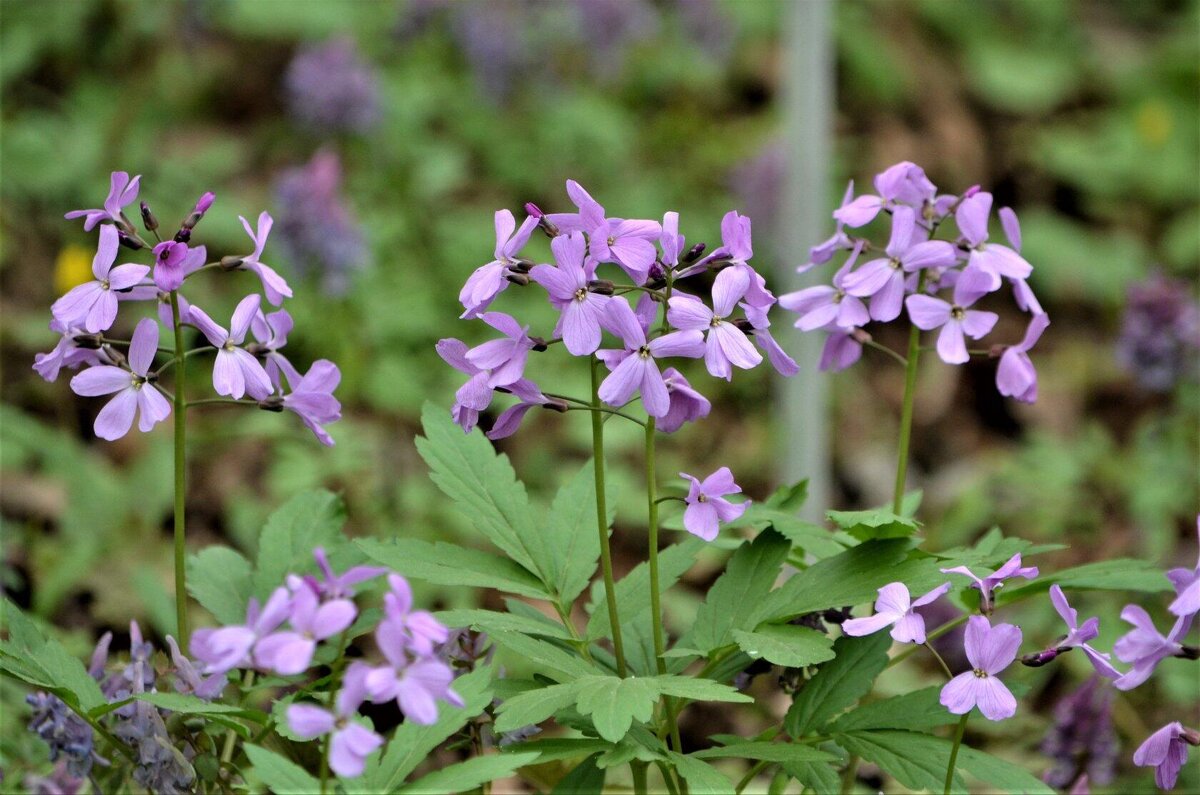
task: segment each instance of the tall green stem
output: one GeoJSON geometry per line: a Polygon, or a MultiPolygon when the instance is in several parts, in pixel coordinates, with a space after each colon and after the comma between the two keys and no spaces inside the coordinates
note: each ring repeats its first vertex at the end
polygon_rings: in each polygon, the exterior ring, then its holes
{"type": "Polygon", "coordinates": [[[178,642],[186,650],[188,642],[187,613],[185,505],[186,491],[186,435],[185,356],[178,292],[170,291],[175,348],[174,433],[174,573],[178,642]]]}
{"type": "Polygon", "coordinates": [[[950,795],[952,788],[958,753],[964,733],[966,725],[970,712],[963,714],[957,726],[953,743],[949,759],[944,789],[944,795],[950,795]]]}
{"type": "MultiPolygon", "coordinates": [[[[623,678],[627,675],[627,667],[624,654],[619,615],[617,606],[608,528],[605,482],[605,469],[603,419],[599,411],[591,411],[596,505],[598,533],[601,553],[601,559],[610,624],[618,675],[623,678]]],[[[600,400],[598,394],[600,380],[599,359],[592,358],[591,364],[592,408],[600,409],[600,400]]]]}
{"type": "MultiPolygon", "coordinates": [[[[899,436],[896,479],[893,497],[893,513],[899,514],[902,508],[906,482],[917,378],[917,370],[920,351],[920,330],[913,324],[910,329],[906,363],[905,388],[903,399],[899,436]]],[[[917,292],[922,292],[927,278],[923,270],[919,278],[917,292]]]]}

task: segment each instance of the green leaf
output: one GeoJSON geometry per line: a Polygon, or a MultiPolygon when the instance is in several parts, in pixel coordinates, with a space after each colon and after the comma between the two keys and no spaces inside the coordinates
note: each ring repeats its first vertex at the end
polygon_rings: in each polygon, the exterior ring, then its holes
{"type": "Polygon", "coordinates": [[[423,437],[416,437],[416,447],[430,468],[432,480],[474,524],[476,528],[512,560],[539,576],[543,582],[550,583],[554,569],[550,551],[542,541],[539,524],[535,521],[524,487],[517,478],[506,456],[497,453],[488,440],[478,431],[466,434],[452,420],[446,409],[427,402],[422,413],[423,437]]]}
{"type": "Polygon", "coordinates": [[[50,691],[69,705],[87,713],[106,704],[108,700],[80,661],[68,652],[60,642],[43,634],[35,624],[11,601],[5,599],[0,602],[0,622],[9,634],[7,640],[0,641],[0,671],[27,683],[50,691]]]}
{"type": "Polygon", "coordinates": [[[751,703],[753,698],[728,685],[705,678],[670,675],[661,675],[654,678],[658,690],[665,695],[699,701],[713,701],[751,703]]]}
{"type": "Polygon", "coordinates": [[[274,795],[308,795],[321,791],[320,782],[295,763],[270,750],[255,745],[247,744],[242,747],[253,766],[256,775],[274,795]]]}
{"type": "Polygon", "coordinates": [[[1037,793],[1041,795],[1051,795],[1055,791],[1041,780],[1024,769],[1021,765],[1005,761],[975,749],[965,746],[961,746],[956,764],[958,768],[966,771],[975,778],[986,784],[989,790],[1016,793],[1037,793]]]}
{"type": "MultiPolygon", "coordinates": [[[[549,551],[548,562],[548,583],[566,605],[573,602],[587,587],[596,571],[600,548],[596,525],[596,505],[593,463],[589,461],[556,495],[549,511],[543,536],[543,542],[549,551]]],[[[615,513],[613,500],[607,500],[609,526],[615,513]]]]}
{"type": "Polygon", "coordinates": [[[869,691],[875,679],[887,664],[891,638],[886,632],[862,637],[841,636],[834,644],[835,658],[821,667],[796,695],[784,721],[784,728],[791,737],[798,738],[822,729],[833,717],[854,703],[869,691]]]}
{"type": "Polygon", "coordinates": [[[840,777],[832,765],[828,763],[785,763],[781,765],[787,774],[795,778],[806,788],[818,793],[831,793],[840,791],[840,777]]]}
{"type": "Polygon", "coordinates": [[[551,791],[551,795],[592,795],[603,792],[607,772],[596,765],[597,756],[593,755],[584,760],[557,782],[551,791]]]}
{"type": "Polygon", "coordinates": [[[597,738],[577,737],[579,738],[551,738],[541,739],[510,745],[506,750],[517,752],[524,751],[535,751],[539,753],[538,763],[577,758],[604,752],[614,748],[613,744],[597,738]]]}
{"type": "MultiPolygon", "coordinates": [[[[617,583],[615,590],[619,614],[622,623],[632,622],[639,616],[649,610],[649,574],[647,562],[642,561],[617,583]]],[[[693,537],[664,549],[659,556],[660,588],[665,592],[690,568],[698,551],[703,544],[701,540],[693,537]]],[[[601,589],[601,583],[594,590],[594,608],[587,627],[587,640],[595,640],[607,636],[610,630],[607,602],[601,589]]]]}
{"type": "Polygon", "coordinates": [[[527,691],[507,699],[497,708],[495,726],[496,732],[506,732],[537,724],[545,720],[558,711],[575,704],[578,688],[578,682],[571,682],[566,684],[558,684],[527,691]]]}
{"type": "Polygon", "coordinates": [[[598,670],[583,659],[548,642],[535,639],[514,631],[499,631],[491,634],[492,640],[498,645],[513,652],[533,665],[541,672],[547,672],[550,677],[562,681],[567,681],[596,674],[598,670]]]}
{"type": "Polygon", "coordinates": [[[238,624],[244,621],[248,600],[251,595],[252,575],[250,562],[238,552],[228,547],[211,546],[189,557],[187,563],[187,584],[189,593],[222,624],[238,624]]]}
{"type": "Polygon", "coordinates": [[[394,792],[401,793],[447,793],[468,791],[499,778],[507,777],[521,767],[531,763],[537,758],[537,753],[511,753],[506,751],[501,753],[475,757],[454,765],[433,772],[394,792]]]}
{"type": "Polygon", "coordinates": [[[830,727],[832,731],[843,732],[867,729],[898,729],[922,731],[958,722],[959,716],[950,713],[939,701],[941,686],[933,686],[916,691],[863,705],[839,717],[830,727]]]}
{"type": "Polygon", "coordinates": [[[571,635],[563,625],[512,614],[480,609],[461,609],[437,612],[433,615],[446,626],[452,628],[469,628],[491,634],[501,631],[515,631],[527,635],[548,637],[563,640],[572,640],[571,635]]]}
{"type": "Polygon", "coordinates": [[[194,715],[236,715],[253,720],[261,725],[265,725],[268,720],[267,714],[261,711],[233,705],[205,701],[194,696],[173,692],[151,692],[136,694],[133,698],[176,713],[194,715]]]}
{"type": "MultiPolygon", "coordinates": [[[[877,765],[908,789],[938,792],[943,790],[949,759],[950,743],[930,735],[901,731],[861,731],[835,734],[833,740],[848,752],[877,765]]],[[[957,790],[962,790],[961,776],[955,773],[955,785],[957,790]]]]}
{"type": "Polygon", "coordinates": [[[726,776],[698,757],[674,752],[669,752],[668,758],[678,772],[686,781],[688,785],[689,792],[707,795],[725,795],[731,791],[731,784],[726,776]]]}
{"type": "Polygon", "coordinates": [[[698,610],[691,629],[678,643],[682,646],[707,652],[734,642],[733,631],[737,629],[752,629],[760,619],[760,610],[778,575],[790,548],[788,541],[776,531],[766,529],[751,542],[744,543],[730,559],[725,571],[710,588],[704,602],[698,610]]]}
{"type": "Polygon", "coordinates": [[[772,663],[789,667],[802,667],[816,664],[833,658],[832,641],[828,636],[810,628],[791,625],[765,624],[753,632],[734,630],[733,634],[739,648],[754,659],[762,658],[772,663]]]}
{"type": "Polygon", "coordinates": [[[807,745],[794,743],[750,742],[744,742],[706,749],[692,754],[699,758],[737,758],[780,763],[805,763],[829,761],[835,759],[831,754],[807,745]]]}
{"type": "Polygon", "coordinates": [[[881,508],[861,511],[827,511],[827,518],[845,532],[861,540],[897,538],[906,538],[918,530],[918,523],[913,519],[895,514],[890,510],[881,508]]]}
{"type": "MultiPolygon", "coordinates": [[[[260,536],[252,594],[264,600],[277,588],[283,585],[286,574],[311,570],[314,566],[313,549],[318,546],[329,547],[341,538],[341,530],[345,522],[345,510],[340,498],[327,490],[315,490],[298,494],[270,515],[260,536]]],[[[244,608],[238,620],[244,618],[244,608]]]]}
{"type": "Polygon", "coordinates": [[[1013,585],[1000,592],[1001,598],[1014,598],[1014,595],[1047,590],[1052,583],[1058,583],[1063,589],[1136,591],[1149,593],[1171,591],[1172,585],[1161,569],[1145,561],[1133,559],[1113,559],[1072,567],[1055,573],[1052,579],[1045,579],[1022,585],[1013,585]]]}
{"type": "Polygon", "coordinates": [[[494,672],[492,666],[483,666],[456,679],[452,687],[464,702],[464,707],[459,708],[449,704],[439,704],[437,723],[425,726],[408,721],[396,728],[382,754],[368,759],[363,778],[363,790],[370,792],[391,792],[439,745],[457,732],[472,718],[482,713],[492,701],[491,681],[494,672]]]}
{"type": "Polygon", "coordinates": [[[657,681],[649,679],[631,677],[622,679],[614,676],[594,676],[579,680],[576,705],[581,713],[591,717],[594,726],[601,737],[612,742],[619,742],[628,732],[634,720],[645,722],[651,718],[660,693],[657,681]]]}
{"type": "Polygon", "coordinates": [[[493,589],[543,600],[550,599],[545,587],[535,575],[511,560],[479,550],[469,549],[444,542],[431,543],[413,538],[396,538],[388,540],[361,539],[354,542],[368,557],[404,575],[442,585],[459,585],[493,589]]]}

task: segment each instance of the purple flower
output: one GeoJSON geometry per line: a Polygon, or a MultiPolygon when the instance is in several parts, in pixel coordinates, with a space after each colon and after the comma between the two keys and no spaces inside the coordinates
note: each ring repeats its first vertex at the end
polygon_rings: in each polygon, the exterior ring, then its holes
{"type": "Polygon", "coordinates": [[[413,610],[413,598],[411,589],[406,579],[396,574],[389,574],[388,579],[390,590],[384,597],[385,620],[381,623],[377,631],[386,638],[380,642],[395,647],[403,646],[422,658],[433,654],[435,646],[446,642],[449,636],[449,630],[426,611],[413,610]]]}
{"type": "Polygon", "coordinates": [[[923,330],[941,329],[937,343],[938,356],[947,364],[960,364],[969,361],[969,354],[966,346],[965,335],[977,340],[990,332],[998,320],[998,315],[992,312],[969,309],[978,296],[964,289],[961,278],[955,287],[953,304],[932,296],[924,295],[910,295],[905,302],[910,318],[915,326],[923,330]]]}
{"type": "Polygon", "coordinates": [[[1188,758],[1188,742],[1185,738],[1185,731],[1180,722],[1173,722],[1164,726],[1147,738],[1134,753],[1133,760],[1134,764],[1141,767],[1155,767],[1155,782],[1160,789],[1169,790],[1175,786],[1180,771],[1188,758]]]}
{"type": "Polygon", "coordinates": [[[301,739],[309,740],[332,733],[329,752],[329,766],[339,776],[353,778],[362,774],[367,756],[383,745],[384,739],[377,733],[354,721],[359,708],[367,696],[366,678],[371,668],[359,660],[347,668],[342,686],[336,697],[334,712],[309,704],[293,704],[287,708],[286,717],[290,730],[301,739]]]}
{"type": "Polygon", "coordinates": [[[661,225],[655,221],[606,218],[604,208],[598,203],[575,181],[567,180],[567,193],[579,209],[578,214],[551,214],[546,216],[564,232],[581,231],[588,233],[590,241],[589,254],[598,263],[610,262],[618,264],[639,286],[645,282],[657,255],[654,244],[662,235],[661,225]]]}
{"type": "Polygon", "coordinates": [[[273,224],[273,218],[264,210],[257,219],[257,230],[253,230],[245,217],[239,216],[242,225],[254,244],[252,253],[243,257],[240,267],[255,273],[259,278],[268,301],[273,305],[279,306],[285,297],[290,298],[293,293],[287,282],[273,269],[262,263],[260,259],[273,224]]]}
{"type": "Polygon", "coordinates": [[[746,319],[754,330],[753,336],[754,340],[766,354],[769,362],[783,377],[791,377],[799,371],[799,365],[778,344],[769,331],[770,323],[768,318],[769,306],[756,307],[746,303],[739,304],[745,313],[746,319]]]}
{"type": "Polygon", "coordinates": [[[340,371],[332,361],[322,359],[314,362],[307,373],[296,381],[289,379],[291,392],[283,396],[281,403],[283,408],[295,412],[323,445],[334,446],[334,441],[325,429],[325,425],[338,421],[341,417],[341,404],[332,394],[340,382],[340,371]]]}
{"type": "Polygon", "coordinates": [[[389,664],[372,670],[366,676],[365,683],[372,700],[379,702],[396,700],[401,710],[409,720],[422,725],[431,725],[437,721],[437,700],[443,700],[457,706],[463,706],[463,701],[451,687],[454,677],[453,669],[443,661],[435,658],[412,656],[411,636],[390,617],[385,617],[376,631],[376,642],[389,664]]]}
{"type": "Polygon", "coordinates": [[[1122,674],[1112,666],[1109,656],[1094,649],[1088,642],[1098,636],[1099,619],[1093,616],[1079,626],[1077,611],[1070,607],[1060,586],[1056,584],[1050,587],[1050,597],[1054,607],[1068,627],[1068,634],[1056,642],[1053,648],[1033,656],[1034,660],[1030,662],[1024,657],[1022,661],[1035,666],[1041,665],[1055,658],[1058,654],[1077,647],[1081,649],[1089,659],[1097,673],[1106,678],[1115,679],[1122,674]]]}
{"type": "Polygon", "coordinates": [[[282,390],[284,379],[290,384],[301,380],[299,373],[287,358],[279,351],[286,346],[288,336],[294,325],[293,319],[287,311],[282,309],[266,315],[261,310],[256,313],[251,324],[251,332],[258,341],[258,345],[248,346],[252,353],[265,358],[265,370],[276,389],[282,390]]]}
{"type": "MultiPolygon", "coordinates": [[[[1180,617],[1195,616],[1200,610],[1200,558],[1195,568],[1190,570],[1182,567],[1173,569],[1166,573],[1175,588],[1177,597],[1168,608],[1170,612],[1180,617]]],[[[1197,519],[1198,536],[1200,536],[1200,515],[1197,519]]]]}
{"type": "Polygon", "coordinates": [[[859,297],[870,297],[870,318],[883,322],[894,320],[900,314],[905,291],[906,275],[927,268],[948,267],[956,262],[956,254],[953,245],[945,241],[916,241],[918,227],[914,210],[907,206],[899,206],[893,212],[891,237],[885,251],[888,257],[872,260],[846,276],[844,280],[846,293],[859,297]]]}
{"type": "Polygon", "coordinates": [[[1114,653],[1118,659],[1133,666],[1131,670],[1114,681],[1116,689],[1127,691],[1136,688],[1147,680],[1162,660],[1180,653],[1183,649],[1181,641],[1192,624],[1192,616],[1179,616],[1168,635],[1164,637],[1156,628],[1152,619],[1144,609],[1137,605],[1129,604],[1122,610],[1121,618],[1135,627],[1119,639],[1114,646],[1114,653]]]}
{"type": "MultiPolygon", "coordinates": [[[[1026,280],[1032,271],[1032,266],[1014,250],[1002,245],[988,242],[988,220],[992,204],[992,194],[985,192],[979,192],[962,200],[956,212],[956,219],[964,240],[970,249],[967,266],[960,278],[969,283],[972,290],[993,292],[1001,285],[1001,276],[1016,280],[1026,280]]],[[[1019,229],[1015,234],[1019,241],[1019,229]]]]}
{"type": "Polygon", "coordinates": [[[707,541],[715,540],[721,522],[729,523],[740,518],[751,502],[732,503],[725,499],[725,495],[741,493],[742,489],[736,484],[729,467],[721,467],[702,481],[684,472],[679,476],[690,482],[689,492],[685,500],[687,506],[684,516],[684,526],[687,531],[707,541]]]}
{"type": "Polygon", "coordinates": [[[203,629],[194,632],[190,641],[190,650],[193,657],[204,664],[205,674],[223,673],[252,663],[252,652],[259,639],[273,632],[288,616],[292,597],[287,588],[281,586],[273,591],[261,611],[257,599],[251,598],[248,603],[245,624],[203,629]]]}
{"type": "Polygon", "coordinates": [[[145,317],[136,326],[130,346],[128,358],[130,370],[110,365],[98,365],[90,367],[72,378],[71,387],[75,393],[84,396],[115,395],[97,415],[94,425],[96,436],[111,441],[123,437],[131,427],[135,414],[140,415],[138,427],[140,431],[147,432],[171,414],[170,404],[156,386],[149,381],[148,374],[157,349],[159,333],[157,321],[145,317]]]}
{"type": "Polygon", "coordinates": [[[496,211],[494,218],[496,241],[494,252],[494,260],[476,269],[470,276],[460,292],[459,299],[465,309],[462,318],[471,318],[486,308],[509,284],[506,275],[509,268],[518,264],[517,255],[527,242],[533,230],[537,227],[538,218],[532,215],[527,217],[518,230],[513,214],[507,209],[496,211]]]}
{"type": "Polygon", "coordinates": [[[832,286],[818,285],[780,296],[779,303],[782,308],[801,314],[794,325],[805,332],[833,325],[840,328],[848,329],[864,325],[869,322],[870,316],[866,307],[858,297],[848,294],[845,288],[846,281],[862,249],[860,242],[854,249],[847,261],[833,277],[832,286]]]}
{"type": "Polygon", "coordinates": [[[705,361],[709,374],[731,381],[733,365],[748,370],[761,363],[762,357],[749,341],[743,331],[727,319],[749,287],[749,278],[744,269],[728,268],[718,274],[713,285],[713,309],[709,309],[701,300],[689,295],[674,295],[669,300],[668,320],[671,324],[680,330],[702,330],[707,332],[705,339],[705,361]]]}
{"type": "Polygon", "coordinates": [[[674,356],[696,358],[705,355],[705,345],[702,333],[695,329],[672,332],[647,341],[646,329],[624,299],[609,302],[609,321],[614,331],[625,344],[624,350],[604,350],[596,354],[613,370],[599,386],[598,397],[609,405],[621,406],[628,402],[635,392],[640,391],[644,408],[649,416],[656,418],[666,416],[670,407],[670,400],[666,385],[657,364],[657,359],[674,356]]]}
{"type": "Polygon", "coordinates": [[[83,326],[89,333],[101,332],[111,327],[117,316],[118,304],[117,291],[131,288],[139,283],[150,270],[148,266],[130,263],[113,267],[119,245],[118,233],[115,227],[107,226],[101,228],[98,250],[93,260],[92,270],[96,279],[74,287],[52,304],[52,315],[63,324],[83,326]]]}
{"type": "Polygon", "coordinates": [[[607,306],[611,298],[590,292],[587,286],[594,272],[594,265],[585,262],[586,243],[581,233],[559,235],[550,242],[558,267],[538,265],[531,270],[530,277],[546,289],[552,303],[561,313],[555,332],[563,341],[567,349],[573,355],[580,356],[593,354],[600,345],[603,327],[608,321],[607,306]]]}
{"type": "Polygon", "coordinates": [[[379,100],[376,76],[371,68],[363,62],[351,38],[337,38],[302,48],[289,64],[285,78],[286,99],[290,114],[304,125],[321,132],[350,131],[364,133],[377,122],[379,117],[379,100]]]}
{"type": "Polygon", "coordinates": [[[504,338],[488,341],[467,351],[464,357],[474,366],[489,373],[488,386],[492,388],[507,386],[522,379],[528,356],[534,345],[528,334],[528,326],[522,327],[512,316],[499,312],[486,312],[477,316],[490,326],[504,334],[504,338]]]}
{"type": "Polygon", "coordinates": [[[69,220],[85,217],[84,231],[89,231],[102,221],[108,220],[117,225],[123,225],[128,229],[128,223],[122,217],[122,209],[136,200],[140,182],[140,175],[130,178],[126,171],[111,172],[109,192],[102,209],[79,210],[68,212],[64,217],[69,220]]]}
{"type": "Polygon", "coordinates": [[[155,261],[153,278],[156,286],[166,293],[180,288],[187,277],[205,264],[207,254],[205,246],[190,248],[185,243],[169,240],[157,244],[153,250],[155,261]]]}
{"type": "Polygon", "coordinates": [[[971,615],[965,634],[965,651],[973,670],[957,675],[942,688],[939,702],[954,714],[966,714],[976,705],[987,719],[997,721],[1011,717],[1016,712],[1017,702],[1009,689],[996,676],[1013,662],[1022,639],[1021,629],[1011,624],[1002,624],[992,627],[986,617],[971,615]]]}
{"type": "Polygon", "coordinates": [[[1113,692],[1103,685],[1100,677],[1092,676],[1076,690],[1059,700],[1054,709],[1054,722],[1040,746],[1040,751],[1055,762],[1042,778],[1045,782],[1056,789],[1066,788],[1074,781],[1091,779],[1100,784],[1107,784],[1113,779],[1119,745],[1112,723],[1113,692]]]}
{"type": "Polygon", "coordinates": [[[769,307],[775,303],[775,297],[766,287],[764,278],[747,263],[753,254],[751,239],[751,218],[741,215],[736,211],[730,211],[723,217],[721,225],[722,247],[696,266],[715,259],[728,259],[730,267],[744,272],[748,280],[748,287],[744,297],[747,303],[757,308],[769,307]]]}
{"type": "Polygon", "coordinates": [[[255,665],[272,670],[281,675],[295,675],[307,670],[311,662],[317,643],[339,634],[349,627],[357,616],[357,610],[353,601],[342,598],[332,599],[321,603],[313,590],[302,582],[293,591],[288,618],[292,631],[279,631],[261,638],[254,647],[255,665]]]}
{"type": "Polygon", "coordinates": [[[667,413],[657,420],[657,429],[665,433],[673,433],[685,424],[708,416],[711,409],[711,402],[694,389],[683,375],[674,368],[667,368],[662,371],[663,380],[667,388],[669,399],[669,407],[667,413]]]}
{"type": "Polygon", "coordinates": [[[1134,377],[1142,388],[1157,392],[1169,392],[1180,380],[1192,378],[1200,371],[1200,308],[1190,282],[1155,272],[1145,280],[1130,286],[1127,291],[1116,355],[1119,364],[1134,377]]]}
{"type": "Polygon", "coordinates": [[[260,296],[253,294],[241,299],[232,316],[230,332],[216,324],[206,312],[193,305],[189,313],[193,324],[200,330],[217,350],[213,373],[213,384],[217,393],[239,399],[248,393],[254,398],[260,400],[270,395],[272,391],[271,379],[256,357],[241,347],[247,332],[260,308],[260,296]]]}
{"type": "MultiPolygon", "coordinates": [[[[1044,314],[1043,308],[1025,279],[1010,279],[1016,302],[1021,309],[1035,315],[1044,314]]],[[[1006,236],[1013,250],[1019,254],[1022,247],[1022,240],[1019,222],[1015,213],[1011,208],[1003,207],[998,210],[998,216],[1006,236]]]]}
{"type": "Polygon", "coordinates": [[[485,434],[488,439],[495,440],[509,437],[518,430],[526,414],[530,409],[540,406],[559,405],[544,395],[530,382],[524,379],[518,383],[505,388],[520,398],[520,402],[504,410],[496,419],[491,429],[485,434]]]}
{"type": "Polygon", "coordinates": [[[220,696],[228,682],[224,672],[214,673],[206,677],[202,676],[189,659],[182,654],[174,638],[168,635],[166,638],[175,671],[175,688],[181,693],[193,695],[202,700],[211,701],[220,696]]]}
{"type": "Polygon", "coordinates": [[[1018,552],[992,574],[981,579],[964,566],[939,569],[943,573],[954,573],[966,576],[973,580],[972,587],[980,590],[981,609],[983,613],[990,614],[994,606],[994,591],[1002,586],[1007,579],[1015,578],[1032,579],[1038,576],[1039,572],[1038,567],[1021,567],[1021,556],[1018,552]]]}
{"type": "Polygon", "coordinates": [[[1035,345],[1050,322],[1046,314],[1037,314],[1031,319],[1023,340],[1019,344],[1008,347],[1001,356],[996,375],[997,388],[1000,394],[1011,397],[1023,402],[1032,403],[1037,399],[1037,373],[1027,353],[1035,345]]]}
{"type": "Polygon", "coordinates": [[[386,573],[387,569],[383,567],[357,566],[352,567],[342,574],[335,574],[331,566],[327,555],[322,547],[316,547],[313,551],[314,558],[323,575],[322,580],[307,574],[303,579],[317,594],[326,599],[348,599],[356,595],[353,586],[386,573]]]}
{"type": "Polygon", "coordinates": [[[909,591],[902,582],[894,582],[878,589],[878,598],[875,603],[876,612],[873,616],[848,620],[842,623],[843,633],[852,636],[862,636],[872,634],[888,626],[892,626],[891,635],[897,642],[923,644],[926,638],[924,617],[915,612],[915,608],[932,603],[950,589],[950,582],[946,583],[911,601],[909,591]]]}
{"type": "Polygon", "coordinates": [[[685,237],[678,232],[679,221],[679,213],[672,211],[664,214],[659,244],[662,252],[661,261],[663,265],[673,268],[679,264],[679,255],[685,251],[685,237]]]}
{"type": "Polygon", "coordinates": [[[834,212],[834,218],[853,228],[864,226],[875,218],[881,210],[893,208],[899,204],[919,209],[936,196],[936,187],[928,180],[923,169],[908,161],[904,161],[888,168],[873,179],[878,195],[862,195],[834,212]]]}
{"type": "Polygon", "coordinates": [[[91,365],[100,363],[100,355],[98,351],[80,348],[74,339],[85,332],[82,328],[66,324],[56,319],[52,319],[49,326],[50,330],[60,334],[60,338],[54,349],[47,353],[36,354],[33,369],[45,380],[51,382],[56,380],[62,367],[75,369],[84,364],[91,365]]]}
{"type": "Polygon", "coordinates": [[[839,371],[850,367],[860,359],[862,354],[862,342],[857,338],[858,329],[841,329],[834,327],[827,329],[828,333],[825,342],[818,367],[823,371],[839,371]]]}
{"type": "MultiPolygon", "coordinates": [[[[825,263],[832,259],[835,252],[842,249],[853,249],[855,244],[844,231],[844,222],[839,219],[836,224],[835,233],[828,239],[810,249],[810,262],[797,268],[798,273],[804,273],[814,267],[825,263]]],[[[846,188],[839,211],[845,209],[853,200],[854,183],[852,179],[846,188]]],[[[835,220],[838,214],[835,210],[835,220]]]]}

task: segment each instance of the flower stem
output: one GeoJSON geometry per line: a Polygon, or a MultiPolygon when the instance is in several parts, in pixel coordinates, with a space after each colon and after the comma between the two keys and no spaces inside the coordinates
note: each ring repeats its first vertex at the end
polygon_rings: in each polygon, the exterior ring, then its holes
{"type": "MultiPolygon", "coordinates": [[[[591,413],[597,522],[606,598],[618,675],[624,679],[627,674],[615,588],[608,528],[605,482],[605,470],[603,418],[598,410],[591,413]]],[[[599,384],[599,360],[593,357],[591,364],[592,408],[601,408],[598,394],[599,384]]]]}
{"type": "Polygon", "coordinates": [[[952,788],[958,753],[962,740],[966,724],[970,713],[963,714],[957,726],[949,759],[944,789],[944,795],[950,795],[952,788]]]}
{"type": "MultiPolygon", "coordinates": [[[[920,328],[911,324],[906,363],[905,389],[903,399],[898,446],[897,473],[893,497],[893,513],[899,514],[902,508],[907,472],[917,377],[917,369],[920,352],[920,328]]],[[[925,271],[921,271],[916,292],[921,293],[924,287],[926,278],[925,271]]]]}
{"type": "Polygon", "coordinates": [[[178,292],[171,291],[170,296],[174,336],[176,365],[174,398],[174,566],[177,632],[180,645],[186,650],[188,642],[187,615],[185,508],[186,488],[186,436],[185,355],[178,292]]]}
{"type": "Polygon", "coordinates": [[[937,660],[949,680],[953,679],[954,675],[947,664],[944,659],[936,650],[928,640],[923,644],[933,655],[937,660]]]}
{"type": "Polygon", "coordinates": [[[842,795],[848,795],[853,792],[854,786],[857,779],[857,770],[860,759],[857,755],[851,755],[842,776],[841,783],[841,791],[842,795]]]}

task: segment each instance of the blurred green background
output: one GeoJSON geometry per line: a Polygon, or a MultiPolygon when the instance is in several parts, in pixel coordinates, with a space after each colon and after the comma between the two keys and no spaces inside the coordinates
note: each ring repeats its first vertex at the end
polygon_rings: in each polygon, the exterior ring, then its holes
{"type": "MultiPolygon", "coordinates": [[[[436,1],[199,0],[152,2],[10,0],[0,5],[0,290],[0,458],[4,588],[17,602],[74,633],[81,652],[98,633],[137,617],[162,632],[170,626],[170,430],[101,443],[90,432],[99,403],[40,380],[30,368],[35,352],[50,350],[49,303],[87,275],[95,239],[61,214],[102,202],[111,169],[143,174],[141,195],[168,227],[207,189],[218,197],[195,237],[219,255],[247,250],[236,216],[271,211],[277,223],[264,257],[293,283],[293,361],[329,357],[341,366],[344,419],[331,428],[338,446],[326,451],[290,415],[197,413],[190,440],[189,537],[196,546],[219,542],[252,549],[264,515],[297,490],[322,484],[345,495],[354,533],[470,539],[467,523],[438,497],[412,444],[423,401],[449,405],[460,377],[433,354],[439,337],[481,338],[478,326],[458,321],[457,289],[491,255],[493,210],[533,201],[550,211],[564,208],[563,180],[575,177],[616,214],[645,218],[678,209],[689,242],[716,242],[721,214],[734,207],[753,217],[759,268],[778,273],[808,257],[781,247],[789,150],[781,124],[788,80],[835,80],[832,182],[802,187],[834,208],[849,177],[865,188],[872,174],[902,158],[921,163],[944,191],[980,183],[1020,214],[1033,285],[1054,322],[1034,355],[1043,386],[1036,406],[1013,405],[994,393],[994,362],[924,369],[917,414],[913,482],[924,490],[928,532],[942,546],[972,540],[997,523],[1007,534],[1072,545],[1042,567],[1132,554],[1166,565],[1192,565],[1198,500],[1197,276],[1200,265],[1200,3],[1177,0],[848,1],[832,4],[833,76],[788,74],[788,2],[699,0],[436,1]]],[[[889,493],[902,374],[869,353],[854,369],[831,377],[809,368],[798,377],[831,379],[834,508],[881,504],[889,493]]],[[[728,386],[709,386],[714,416],[664,444],[662,473],[730,465],[753,497],[776,486],[772,462],[789,441],[773,416],[774,376],[762,368],[728,386]]],[[[1144,735],[1186,706],[1197,719],[1196,669],[1171,660],[1155,681],[1115,705],[1121,760],[1113,788],[1147,785],[1127,759],[1144,735]]],[[[534,413],[518,435],[501,443],[533,491],[549,492],[587,456],[586,421],[534,413]]],[[[1027,671],[1034,710],[991,730],[1000,749],[1040,771],[1050,763],[1038,750],[1059,699],[1083,681],[1083,669],[1027,671]]],[[[18,691],[4,683],[2,753],[14,776],[45,756],[21,730],[18,691]]],[[[219,317],[256,284],[237,276],[213,278],[189,295],[219,317]]],[[[547,330],[553,314],[538,296],[510,289],[497,305],[547,330]]],[[[638,439],[615,436],[615,481],[637,483],[638,439]]],[[[1083,596],[1081,610],[1101,613],[1104,643],[1117,637],[1120,600],[1083,596]]],[[[690,576],[670,604],[684,618],[714,571],[711,564],[690,576]]],[[[618,533],[620,567],[645,553],[639,533],[618,533]]],[[[1026,620],[1026,637],[1054,637],[1056,619],[1049,613],[1026,620]]],[[[553,372],[562,392],[585,392],[586,370],[553,372]]],[[[641,503],[628,489],[617,522],[638,529],[641,503]]],[[[1014,313],[1003,317],[996,338],[1017,340],[1025,322],[1014,313]]],[[[464,604],[476,594],[425,590],[438,606],[464,604]]],[[[876,339],[898,347],[902,329],[883,330],[876,339]]]]}

